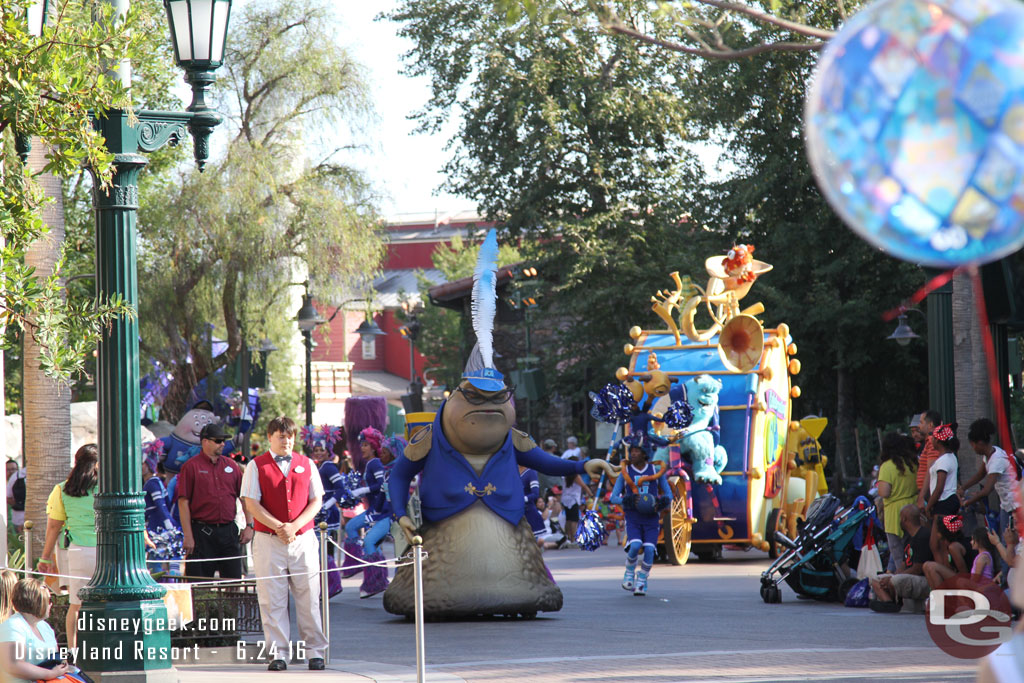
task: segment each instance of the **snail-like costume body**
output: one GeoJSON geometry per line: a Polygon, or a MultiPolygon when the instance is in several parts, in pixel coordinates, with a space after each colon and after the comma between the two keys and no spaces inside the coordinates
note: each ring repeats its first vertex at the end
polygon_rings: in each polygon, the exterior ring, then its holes
{"type": "MultiPolygon", "coordinates": [[[[518,468],[520,464],[549,475],[570,476],[587,472],[597,475],[610,465],[597,459],[584,463],[562,460],[543,451],[524,433],[511,428],[515,416],[512,402],[493,403],[506,395],[507,390],[481,391],[466,380],[440,409],[433,425],[415,434],[404,455],[396,461],[388,484],[395,510],[404,510],[414,475],[421,474],[419,487],[424,525],[418,530],[429,557],[423,566],[424,615],[430,619],[445,619],[484,615],[533,615],[541,611],[557,611],[562,607],[562,593],[550,576],[525,515],[524,497],[518,468]],[[488,401],[476,405],[466,400],[465,395],[488,401]]],[[[412,566],[400,567],[383,597],[386,611],[410,617],[414,614],[412,566]]],[[[399,519],[409,536],[415,530],[409,517],[399,519]]]]}

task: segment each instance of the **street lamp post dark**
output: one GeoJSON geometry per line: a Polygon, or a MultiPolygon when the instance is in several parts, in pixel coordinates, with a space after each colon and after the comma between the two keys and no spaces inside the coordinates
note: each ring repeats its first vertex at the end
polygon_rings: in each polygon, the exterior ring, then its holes
{"type": "Polygon", "coordinates": [[[416,374],[415,365],[415,343],[422,325],[418,319],[418,307],[410,305],[406,302],[402,306],[406,314],[406,323],[400,329],[400,334],[409,340],[410,380],[407,405],[405,405],[407,412],[423,412],[423,399],[422,394],[423,386],[416,374]]]}
{"type": "MultiPolygon", "coordinates": [[[[98,442],[100,455],[99,486],[95,499],[97,539],[97,563],[92,579],[79,593],[82,599],[79,666],[100,679],[107,673],[118,680],[175,681],[163,595],[166,590],[154,581],[147,568],[144,551],[144,499],[141,490],[141,443],[139,401],[139,346],[137,317],[127,316],[107,327],[97,347],[98,442]]],[[[208,136],[222,118],[205,104],[205,94],[223,57],[231,0],[165,0],[177,61],[186,73],[186,81],[192,85],[193,101],[185,112],[138,111],[134,122],[124,110],[95,111],[92,121],[114,157],[115,171],[107,190],[95,183],[93,197],[96,216],[96,294],[102,301],[117,296],[137,311],[138,303],[136,259],[138,192],[138,175],[147,162],[143,154],[184,140],[187,127],[194,139],[194,155],[201,171],[208,156],[208,136]]],[[[128,11],[129,0],[105,0],[121,13],[128,11]]],[[[129,69],[119,70],[125,86],[130,86],[129,69]]]]}
{"type": "Polygon", "coordinates": [[[306,291],[303,296],[303,303],[296,317],[296,321],[304,339],[305,353],[305,417],[307,425],[312,425],[313,405],[313,395],[311,374],[312,366],[312,331],[324,321],[317,311],[308,292],[308,283],[306,283],[306,291]]]}

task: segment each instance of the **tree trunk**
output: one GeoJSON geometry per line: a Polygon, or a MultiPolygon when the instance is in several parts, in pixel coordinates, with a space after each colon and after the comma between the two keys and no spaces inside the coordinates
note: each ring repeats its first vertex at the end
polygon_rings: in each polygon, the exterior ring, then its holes
{"type": "MultiPolygon", "coordinates": [[[[979,466],[978,459],[971,449],[966,437],[970,421],[986,416],[995,422],[994,404],[987,378],[986,360],[971,279],[966,273],[954,277],[952,300],[956,417],[958,424],[957,434],[962,445],[958,454],[960,481],[972,476],[979,466]]],[[[943,421],[950,422],[950,416],[943,415],[943,421]]]]}
{"type": "MultiPolygon", "coordinates": [[[[5,393],[5,382],[4,353],[0,348],[0,444],[6,444],[5,393]]],[[[0,566],[8,568],[8,548],[6,531],[8,526],[8,506],[4,503],[0,508],[0,566]]],[[[4,181],[6,178],[3,158],[0,158],[0,181],[4,181]]],[[[13,455],[4,449],[2,460],[5,464],[13,455]]],[[[6,329],[5,325],[0,325],[0,338],[5,336],[6,329]]],[[[0,235],[0,250],[4,245],[4,239],[0,235]]],[[[0,259],[0,266],[2,266],[2,259],[0,259]]],[[[0,295],[4,290],[0,288],[0,295]]]]}
{"type": "MultiPolygon", "coordinates": [[[[26,521],[33,521],[33,558],[26,558],[26,567],[32,567],[41,550],[46,528],[46,500],[55,485],[66,479],[70,469],[71,451],[70,388],[68,384],[55,382],[40,369],[40,347],[29,333],[23,336],[23,454],[27,470],[26,521]]],[[[25,256],[26,265],[35,267],[37,277],[44,278],[51,273],[58,259],[65,232],[64,215],[60,179],[50,174],[38,178],[45,192],[53,201],[45,206],[42,217],[50,231],[28,247],[25,256]]],[[[29,160],[30,169],[38,171],[45,165],[45,148],[37,139],[29,160]]]]}
{"type": "Polygon", "coordinates": [[[837,406],[836,435],[836,455],[840,480],[836,493],[841,493],[847,485],[846,464],[854,449],[855,412],[854,389],[854,379],[849,370],[843,367],[840,358],[840,364],[837,370],[837,406]]]}

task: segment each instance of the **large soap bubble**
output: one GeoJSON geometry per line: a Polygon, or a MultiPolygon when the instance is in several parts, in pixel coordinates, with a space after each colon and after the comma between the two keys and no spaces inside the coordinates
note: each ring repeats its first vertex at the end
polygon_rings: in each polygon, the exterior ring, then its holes
{"type": "Polygon", "coordinates": [[[1024,6],[1015,0],[879,0],[853,17],[827,46],[820,61],[806,104],[806,138],[811,165],[829,203],[859,235],[892,255],[908,261],[940,267],[990,262],[1024,247],[1024,6]]]}

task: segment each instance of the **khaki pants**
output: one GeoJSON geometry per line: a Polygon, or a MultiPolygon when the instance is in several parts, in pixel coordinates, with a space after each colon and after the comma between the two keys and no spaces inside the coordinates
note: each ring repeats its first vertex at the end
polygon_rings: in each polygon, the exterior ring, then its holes
{"type": "Polygon", "coordinates": [[[288,660],[289,642],[294,647],[303,640],[307,658],[324,658],[328,644],[323,631],[319,606],[320,597],[319,550],[315,534],[309,531],[298,536],[294,542],[287,545],[275,535],[259,532],[255,534],[253,542],[254,569],[257,580],[257,594],[267,649],[276,647],[276,655],[272,659],[288,660]],[[295,600],[299,639],[290,641],[288,602],[289,591],[295,600]],[[262,577],[277,577],[285,574],[292,575],[287,577],[263,579],[262,577]]]}

